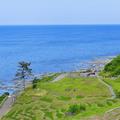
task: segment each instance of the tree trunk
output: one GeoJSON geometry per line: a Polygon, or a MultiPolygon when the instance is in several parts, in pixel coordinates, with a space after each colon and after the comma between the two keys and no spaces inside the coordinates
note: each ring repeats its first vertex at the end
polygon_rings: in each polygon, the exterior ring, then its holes
{"type": "Polygon", "coordinates": [[[23,90],[25,90],[25,79],[23,79],[23,90]]]}

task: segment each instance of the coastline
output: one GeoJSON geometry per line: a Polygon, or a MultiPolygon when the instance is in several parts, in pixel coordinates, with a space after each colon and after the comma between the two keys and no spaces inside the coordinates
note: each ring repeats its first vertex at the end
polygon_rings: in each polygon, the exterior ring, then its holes
{"type": "MultiPolygon", "coordinates": [[[[91,62],[90,61],[90,65],[92,65],[94,66],[90,68],[94,68],[89,71],[90,69],[89,68],[85,70],[87,71],[83,72],[79,70],[78,72],[76,71],[68,72],[64,72],[53,78],[49,81],[50,83],[51,84],[62,79],[66,77],[67,79],[67,77],[70,78],[76,78],[76,77],[80,78],[89,80],[90,79],[94,81],[96,78],[97,81],[101,83],[102,86],[106,86],[106,89],[108,89],[111,96],[112,97],[107,98],[107,100],[114,100],[116,97],[116,95],[113,88],[112,87],[112,86],[102,80],[101,76],[99,76],[99,70],[103,69],[102,68],[101,65],[103,66],[112,60],[113,58],[107,58],[103,60],[97,59],[99,60],[95,60],[91,62]],[[82,78],[81,73],[91,73],[92,70],[96,73],[95,74],[94,76],[87,76],[83,77],[82,78]],[[94,71],[97,67],[98,69],[99,64],[100,66],[98,71],[94,71]],[[95,77],[95,79],[94,78],[92,77],[95,77]]],[[[16,91],[8,97],[7,101],[5,102],[3,107],[1,110],[3,112],[1,112],[2,114],[0,115],[1,117],[7,113],[6,111],[8,111],[9,110],[10,110],[12,105],[17,102],[15,101],[18,99],[15,99],[23,93],[24,95],[24,91],[25,92],[27,91],[19,90],[21,91],[16,91]],[[6,110],[5,112],[4,110],[2,110],[3,109],[6,108],[6,110]],[[7,107],[4,106],[7,105],[7,107]]],[[[42,79],[46,81],[44,82],[46,82],[47,78],[46,80],[47,76],[55,75],[53,74],[55,73],[49,73],[42,75],[41,78],[42,78],[42,76],[46,77],[44,78],[42,79]]],[[[26,81],[26,88],[27,88],[32,85],[29,80],[27,83],[26,81]]],[[[35,75],[39,77],[38,78],[40,77],[39,75],[35,75]]],[[[29,90],[29,89],[25,89],[28,90],[29,90]]],[[[80,82],[79,80],[78,82],[80,82]]],[[[33,88],[29,88],[31,89],[33,88]]]]}
{"type": "MultiPolygon", "coordinates": [[[[39,78],[37,79],[43,78],[41,77],[47,75],[52,74],[65,72],[68,73],[73,72],[79,72],[86,71],[90,69],[96,69],[98,72],[101,68],[102,70],[105,65],[106,64],[111,61],[114,57],[117,57],[115,56],[107,56],[105,57],[101,57],[93,59],[93,60],[81,63],[79,63],[83,65],[83,67],[80,67],[82,68],[76,66],[77,69],[71,71],[67,71],[67,72],[66,71],[58,72],[50,72],[52,73],[48,72],[47,74],[47,72],[42,74],[37,74],[33,76],[39,78]],[[84,67],[85,66],[87,67],[84,67]]],[[[15,86],[16,85],[10,85],[12,86],[7,85],[9,86],[3,85],[1,86],[0,87],[0,95],[1,95],[5,92],[10,92],[8,93],[13,94],[15,91],[16,93],[15,86]]],[[[26,82],[26,86],[30,86],[32,82],[32,80],[27,80],[26,82]]]]}

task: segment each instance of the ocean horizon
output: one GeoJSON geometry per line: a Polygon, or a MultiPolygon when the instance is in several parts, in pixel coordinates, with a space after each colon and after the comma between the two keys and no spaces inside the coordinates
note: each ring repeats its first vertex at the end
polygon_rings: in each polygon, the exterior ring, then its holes
{"type": "Polygon", "coordinates": [[[76,69],[77,68],[82,68],[82,64],[86,61],[90,61],[96,58],[99,58],[109,56],[114,56],[119,54],[120,52],[120,25],[46,25],[38,26],[35,25],[31,26],[0,26],[0,70],[1,68],[0,77],[0,81],[5,84],[12,83],[11,80],[13,79],[17,69],[18,63],[18,62],[23,61],[30,61],[32,64],[32,68],[34,73],[36,74],[50,72],[72,71],[76,69]]]}

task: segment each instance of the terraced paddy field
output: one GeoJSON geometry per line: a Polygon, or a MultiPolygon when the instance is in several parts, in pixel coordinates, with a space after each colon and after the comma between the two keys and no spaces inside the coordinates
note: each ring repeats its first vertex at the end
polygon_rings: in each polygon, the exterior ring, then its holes
{"type": "Polygon", "coordinates": [[[120,106],[120,99],[110,100],[111,95],[108,88],[106,86],[99,82],[100,81],[96,78],[92,78],[86,77],[88,78],[76,77],[67,77],[59,81],[55,82],[51,82],[52,78],[53,80],[54,74],[53,77],[45,77],[41,80],[38,80],[36,88],[34,89],[31,87],[28,88],[18,97],[16,102],[9,113],[2,118],[2,120],[82,120],[87,119],[87,120],[92,116],[101,116],[107,111],[113,108],[120,106]]]}

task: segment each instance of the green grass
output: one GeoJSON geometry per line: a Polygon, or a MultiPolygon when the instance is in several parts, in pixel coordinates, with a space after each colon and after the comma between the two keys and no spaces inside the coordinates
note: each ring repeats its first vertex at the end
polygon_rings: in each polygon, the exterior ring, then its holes
{"type": "Polygon", "coordinates": [[[120,91],[120,78],[113,79],[107,78],[105,78],[104,81],[105,81],[109,84],[112,85],[113,89],[116,91],[120,91]]]}
{"type": "Polygon", "coordinates": [[[38,88],[40,88],[44,89],[48,91],[52,94],[57,94],[59,96],[68,96],[74,98],[76,98],[76,96],[82,96],[87,98],[88,97],[92,97],[90,96],[97,97],[108,97],[108,92],[109,92],[107,88],[106,90],[106,87],[100,83],[99,82],[96,78],[64,78],[64,79],[54,83],[46,83],[46,82],[42,84],[40,83],[38,84],[38,88]],[[102,88],[102,92],[101,90],[102,88]],[[104,94],[103,92],[104,90],[104,94]]]}
{"type": "Polygon", "coordinates": [[[120,78],[110,79],[112,78],[104,78],[104,81],[111,85],[114,90],[116,93],[116,94],[120,93],[120,78]]]}
{"type": "Polygon", "coordinates": [[[4,117],[3,116],[2,120],[82,120],[86,117],[88,117],[94,115],[100,115],[104,113],[106,111],[110,109],[115,107],[120,106],[120,102],[119,99],[114,101],[110,100],[111,101],[106,100],[110,97],[110,94],[108,88],[102,84],[96,79],[98,78],[65,78],[57,82],[52,83],[47,80],[45,80],[46,78],[43,79],[44,82],[37,81],[37,87],[36,89],[32,89],[32,87],[28,88],[18,97],[16,102],[9,113],[4,117]],[[68,115],[66,114],[69,109],[71,105],[82,105],[86,106],[84,111],[77,112],[77,114],[73,115],[68,115]]]}

